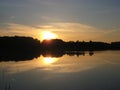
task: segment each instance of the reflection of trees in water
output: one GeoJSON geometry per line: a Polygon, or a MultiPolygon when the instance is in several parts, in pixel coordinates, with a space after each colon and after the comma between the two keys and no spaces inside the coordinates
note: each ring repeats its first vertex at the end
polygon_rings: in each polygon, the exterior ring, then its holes
{"type": "MultiPolygon", "coordinates": [[[[43,57],[57,57],[55,58],[62,57],[64,55],[75,56],[79,56],[77,57],[81,56],[85,56],[85,51],[44,51],[40,52],[11,52],[7,53],[9,52],[2,54],[0,54],[0,61],[19,61],[32,60],[32,59],[40,57],[41,54],[43,57]]],[[[89,51],[89,55],[91,56],[95,53],[93,51],[89,51]]]]}
{"type": "MultiPolygon", "coordinates": [[[[70,56],[78,56],[78,57],[82,55],[83,56],[85,56],[85,51],[67,51],[66,54],[70,56]]],[[[95,54],[94,53],[93,51],[89,51],[89,55],[91,56],[95,54]]]]}
{"type": "Polygon", "coordinates": [[[66,54],[70,56],[76,56],[74,55],[78,56],[82,55],[85,56],[85,52],[83,51],[66,51],[66,54]]]}
{"type": "Polygon", "coordinates": [[[40,54],[44,57],[61,57],[66,53],[59,51],[44,51],[40,54]]]}
{"type": "Polygon", "coordinates": [[[89,51],[89,55],[91,56],[95,54],[94,53],[93,51],[89,51]]]}
{"type": "Polygon", "coordinates": [[[0,53],[0,61],[18,61],[31,60],[40,56],[40,53],[32,52],[9,52],[5,53],[0,53]]]}

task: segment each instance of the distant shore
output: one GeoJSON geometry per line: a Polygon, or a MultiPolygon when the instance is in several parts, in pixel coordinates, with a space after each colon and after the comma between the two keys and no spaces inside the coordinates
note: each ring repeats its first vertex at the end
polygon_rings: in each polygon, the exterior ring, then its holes
{"type": "Polygon", "coordinates": [[[113,42],[109,43],[103,42],[97,42],[93,41],[95,42],[91,41],[87,42],[83,41],[70,41],[66,42],[61,39],[56,39],[44,40],[41,42],[38,40],[31,37],[24,37],[16,36],[10,37],[6,36],[4,37],[0,37],[0,50],[3,51],[7,50],[8,51],[10,50],[15,51],[19,50],[23,51],[22,50],[26,51],[37,50],[53,50],[51,51],[56,50],[71,51],[87,51],[102,50],[120,50],[120,42],[113,42]]]}
{"type": "Polygon", "coordinates": [[[0,37],[0,62],[3,59],[9,60],[10,59],[16,59],[17,62],[17,59],[24,59],[22,60],[28,59],[32,59],[36,57],[38,57],[42,54],[44,56],[46,56],[50,54],[54,56],[54,55],[60,57],[58,56],[62,56],[64,54],[69,54],[67,55],[73,54],[74,56],[74,54],[78,55],[78,56],[82,54],[83,55],[84,55],[84,51],[88,51],[92,52],[89,54],[92,55],[93,53],[93,51],[110,50],[120,50],[120,42],[113,42],[109,43],[103,42],[95,42],[91,41],[87,42],[83,41],[72,41],[66,42],[60,39],[43,40],[41,43],[39,40],[38,40],[31,37],[22,37],[18,36],[10,37],[6,36],[4,37],[0,37]]]}

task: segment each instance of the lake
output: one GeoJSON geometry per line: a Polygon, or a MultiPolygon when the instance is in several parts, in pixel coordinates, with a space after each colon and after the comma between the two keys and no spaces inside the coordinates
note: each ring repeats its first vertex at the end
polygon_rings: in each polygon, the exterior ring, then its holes
{"type": "Polygon", "coordinates": [[[85,54],[78,55],[76,54],[64,54],[63,56],[59,57],[45,57],[42,55],[39,57],[32,60],[20,61],[10,61],[4,62],[4,60],[0,62],[0,90],[120,90],[120,51],[95,51],[94,54],[86,51],[85,54]]]}

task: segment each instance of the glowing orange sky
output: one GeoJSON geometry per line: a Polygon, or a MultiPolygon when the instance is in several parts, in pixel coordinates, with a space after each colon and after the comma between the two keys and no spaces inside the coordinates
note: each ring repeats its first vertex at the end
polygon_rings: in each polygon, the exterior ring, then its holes
{"type": "Polygon", "coordinates": [[[60,38],[67,41],[72,40],[76,41],[77,40],[83,40],[87,41],[91,40],[104,41],[108,42],[115,41],[120,41],[120,0],[0,0],[0,36],[6,36],[4,35],[10,36],[14,35],[25,36],[29,36],[42,40],[41,36],[42,32],[46,31],[50,31],[58,36],[57,38],[60,38]]]}

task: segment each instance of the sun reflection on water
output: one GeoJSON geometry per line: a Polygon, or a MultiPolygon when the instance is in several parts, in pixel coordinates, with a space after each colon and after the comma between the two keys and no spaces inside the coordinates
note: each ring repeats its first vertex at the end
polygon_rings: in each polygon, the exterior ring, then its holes
{"type": "Polygon", "coordinates": [[[57,58],[49,57],[45,57],[43,58],[44,64],[51,64],[57,61],[58,59],[57,58]]]}

